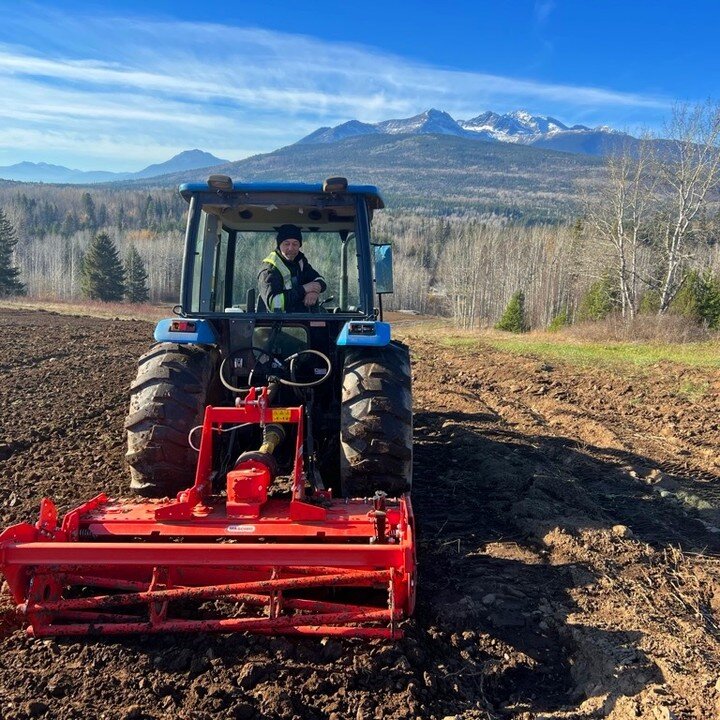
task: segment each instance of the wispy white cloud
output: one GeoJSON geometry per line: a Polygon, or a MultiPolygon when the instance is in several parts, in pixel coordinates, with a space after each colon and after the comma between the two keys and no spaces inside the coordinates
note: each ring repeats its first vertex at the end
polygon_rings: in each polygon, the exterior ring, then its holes
{"type": "Polygon", "coordinates": [[[555,0],[536,0],[534,7],[534,15],[536,23],[543,25],[546,23],[556,6],[555,0]]]}
{"type": "MultiPolygon", "coordinates": [[[[331,125],[353,118],[371,122],[414,114],[434,105],[464,119],[487,109],[508,110],[521,108],[553,114],[566,121],[629,122],[628,118],[664,113],[670,103],[666,98],[621,92],[605,88],[571,86],[421,65],[376,49],[253,28],[236,28],[213,24],[97,16],[77,18],[54,11],[33,12],[33,5],[19,5],[0,30],[0,93],[7,101],[0,111],[0,165],[11,158],[13,141],[26,154],[37,141],[36,154],[56,163],[75,151],[87,168],[114,164],[110,169],[137,169],[138,165],[167,159],[168,153],[199,146],[233,159],[293,142],[320,125],[331,125]]],[[[535,15],[542,20],[551,12],[553,2],[538,2],[535,15]]]]}

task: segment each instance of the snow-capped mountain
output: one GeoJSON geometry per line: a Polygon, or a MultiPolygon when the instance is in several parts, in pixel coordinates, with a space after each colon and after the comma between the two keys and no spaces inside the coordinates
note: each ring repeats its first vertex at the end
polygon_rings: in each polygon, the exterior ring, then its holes
{"type": "Polygon", "coordinates": [[[373,124],[352,120],[333,127],[322,127],[300,140],[297,144],[307,144],[330,143],[361,135],[378,134],[443,134],[461,136],[467,135],[465,131],[448,113],[434,109],[409,118],[388,120],[373,124]]]}
{"type": "MultiPolygon", "coordinates": [[[[485,112],[469,120],[458,120],[458,125],[465,130],[481,134],[490,139],[506,142],[520,142],[543,134],[551,134],[572,129],[559,121],[549,116],[535,116],[523,110],[501,115],[491,111],[485,112]]],[[[591,130],[584,126],[576,125],[572,130],[591,130]]]]}
{"type": "Polygon", "coordinates": [[[456,120],[447,113],[434,108],[410,118],[388,120],[372,124],[353,120],[334,127],[324,127],[301,139],[297,144],[332,143],[360,135],[381,134],[442,134],[492,142],[518,143],[574,153],[602,155],[614,149],[618,143],[630,137],[606,126],[591,128],[581,125],[569,126],[550,116],[533,115],[526,111],[520,110],[505,114],[487,111],[467,120],[456,120]]]}
{"type": "Polygon", "coordinates": [[[462,127],[447,113],[433,108],[421,114],[405,119],[388,120],[375,124],[377,132],[385,134],[440,134],[461,136],[466,135],[462,127]]]}

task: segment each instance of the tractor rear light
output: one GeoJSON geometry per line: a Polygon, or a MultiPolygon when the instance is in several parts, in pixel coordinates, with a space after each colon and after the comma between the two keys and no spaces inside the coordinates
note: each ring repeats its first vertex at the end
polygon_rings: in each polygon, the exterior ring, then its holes
{"type": "Polygon", "coordinates": [[[376,333],[374,324],[370,323],[350,323],[348,331],[350,335],[375,335],[376,333]]]}
{"type": "Polygon", "coordinates": [[[189,332],[195,333],[197,328],[196,323],[192,321],[182,320],[175,320],[170,323],[169,332],[182,332],[184,333],[189,332]]]}

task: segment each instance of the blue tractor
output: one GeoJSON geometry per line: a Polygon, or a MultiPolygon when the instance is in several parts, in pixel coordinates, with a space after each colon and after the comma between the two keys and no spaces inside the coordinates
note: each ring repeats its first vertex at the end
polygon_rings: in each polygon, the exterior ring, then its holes
{"type": "Polygon", "coordinates": [[[389,325],[382,320],[382,293],[392,292],[392,257],[389,245],[373,244],[371,232],[373,213],[385,206],[376,186],[348,184],[344,178],[331,178],[322,183],[234,183],[228,176],[214,175],[207,182],[181,185],[180,192],[189,204],[179,304],[175,309],[176,317],[159,322],[155,331],[156,344],[140,358],[126,422],[132,491],[146,497],[171,497],[193,484],[197,464],[198,432],[207,406],[232,406],[254,388],[265,388],[272,406],[301,405],[304,409],[303,436],[298,444],[293,427],[277,423],[271,430],[257,425],[227,428],[213,446],[212,476],[219,488],[241,457],[250,457],[262,447],[265,458],[272,454],[274,476],[293,466],[295,447],[301,445],[310,495],[318,491],[338,497],[371,497],[379,491],[395,498],[410,490],[412,466],[412,420],[411,371],[408,347],[392,339],[389,325]],[[258,291],[258,274],[281,226],[293,224],[302,230],[304,248],[324,277],[328,289],[315,305],[299,313],[267,308],[258,291]]]}

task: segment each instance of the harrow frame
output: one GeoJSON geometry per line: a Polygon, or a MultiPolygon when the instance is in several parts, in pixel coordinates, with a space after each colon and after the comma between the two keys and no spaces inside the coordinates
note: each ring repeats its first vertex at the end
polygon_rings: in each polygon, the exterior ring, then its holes
{"type": "Polygon", "coordinates": [[[16,604],[29,622],[28,632],[34,636],[183,632],[252,632],[262,634],[324,635],[397,638],[403,635],[398,623],[414,611],[416,566],[413,517],[409,494],[396,498],[333,499],[324,489],[307,498],[303,454],[303,407],[270,408],[265,387],[259,394],[254,389],[234,407],[206,407],[194,485],[171,500],[111,500],[103,493],[66,514],[60,524],[54,502],[43,498],[37,524],[21,523],[0,533],[0,566],[16,604]],[[262,485],[255,486],[256,468],[246,472],[245,497],[231,497],[230,474],[227,495],[212,495],[213,437],[224,426],[246,423],[296,425],[296,442],[290,499],[267,498],[262,485]],[[361,603],[351,596],[360,593],[361,603]]]}

